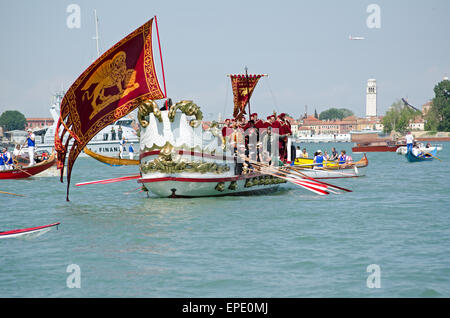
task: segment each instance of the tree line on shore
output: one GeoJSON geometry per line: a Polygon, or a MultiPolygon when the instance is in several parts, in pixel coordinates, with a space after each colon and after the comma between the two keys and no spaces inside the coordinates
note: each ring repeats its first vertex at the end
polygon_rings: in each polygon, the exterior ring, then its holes
{"type": "Polygon", "coordinates": [[[450,131],[450,80],[446,79],[438,83],[434,88],[435,97],[431,100],[431,107],[427,113],[424,116],[421,111],[414,110],[406,105],[400,100],[395,101],[390,107],[382,121],[386,133],[393,131],[404,133],[408,130],[409,123],[418,117],[423,117],[425,124],[424,130],[429,131],[450,131]]]}

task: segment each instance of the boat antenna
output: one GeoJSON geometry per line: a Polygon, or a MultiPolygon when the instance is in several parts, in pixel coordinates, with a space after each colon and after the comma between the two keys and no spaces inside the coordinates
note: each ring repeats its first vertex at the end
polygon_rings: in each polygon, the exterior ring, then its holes
{"type": "Polygon", "coordinates": [[[100,57],[99,44],[98,25],[98,19],[96,11],[96,9],[94,9],[94,13],[95,25],[96,33],[95,37],[92,38],[97,41],[96,42],[97,58],[99,58],[100,57]]]}
{"type": "Polygon", "coordinates": [[[251,119],[251,115],[250,102],[250,93],[249,86],[248,75],[248,71],[247,73],[248,69],[246,65],[245,67],[246,82],[247,86],[247,93],[249,97],[248,100],[249,116],[249,120],[251,119]]]}

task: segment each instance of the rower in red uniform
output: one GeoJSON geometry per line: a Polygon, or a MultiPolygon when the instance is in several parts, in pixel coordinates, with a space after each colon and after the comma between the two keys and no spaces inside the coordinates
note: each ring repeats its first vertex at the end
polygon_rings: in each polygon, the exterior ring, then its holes
{"type": "Polygon", "coordinates": [[[284,147],[283,157],[282,157],[284,162],[288,161],[287,160],[287,155],[288,151],[287,150],[288,140],[288,136],[292,135],[291,126],[289,122],[285,117],[285,114],[281,114],[283,115],[282,120],[283,121],[281,129],[280,137],[283,141],[284,147]]]}
{"type": "Polygon", "coordinates": [[[230,119],[226,119],[224,123],[225,123],[224,127],[222,129],[222,144],[225,145],[226,145],[227,141],[228,138],[226,137],[230,136],[233,130],[231,127],[231,121],[230,119]]]}

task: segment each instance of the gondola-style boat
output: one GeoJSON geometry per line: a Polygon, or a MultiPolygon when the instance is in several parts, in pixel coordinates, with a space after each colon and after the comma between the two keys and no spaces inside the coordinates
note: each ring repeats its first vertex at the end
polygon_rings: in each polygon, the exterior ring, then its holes
{"type": "Polygon", "coordinates": [[[50,224],[42,226],[28,228],[12,230],[0,232],[0,239],[7,238],[11,238],[28,239],[35,238],[50,231],[53,227],[57,228],[60,223],[58,222],[56,223],[50,224]]]}
{"type": "Polygon", "coordinates": [[[435,149],[427,153],[422,153],[422,154],[418,156],[414,155],[411,151],[408,151],[405,156],[408,161],[411,162],[430,161],[432,161],[434,156],[436,155],[437,150],[435,149]]]}
{"type": "Polygon", "coordinates": [[[16,166],[13,170],[8,170],[0,171],[0,180],[7,179],[21,179],[30,177],[42,172],[48,169],[53,166],[56,162],[56,154],[52,153],[48,159],[29,167],[25,166],[16,166]]]}
{"type": "Polygon", "coordinates": [[[101,162],[111,166],[133,165],[139,165],[139,160],[133,160],[129,159],[117,158],[106,156],[104,156],[93,151],[86,147],[83,150],[86,154],[95,159],[101,162]]]}

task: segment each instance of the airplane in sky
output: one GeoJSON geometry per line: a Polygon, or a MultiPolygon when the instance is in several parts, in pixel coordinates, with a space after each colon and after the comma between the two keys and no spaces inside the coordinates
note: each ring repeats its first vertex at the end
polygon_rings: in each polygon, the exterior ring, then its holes
{"type": "Polygon", "coordinates": [[[353,37],[351,34],[349,37],[349,40],[363,40],[366,38],[362,37],[353,37]]]}

